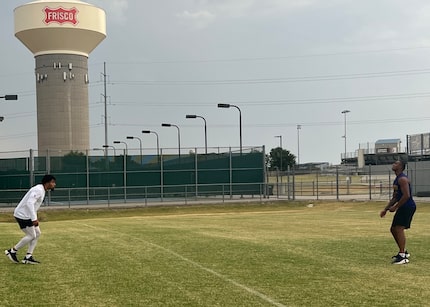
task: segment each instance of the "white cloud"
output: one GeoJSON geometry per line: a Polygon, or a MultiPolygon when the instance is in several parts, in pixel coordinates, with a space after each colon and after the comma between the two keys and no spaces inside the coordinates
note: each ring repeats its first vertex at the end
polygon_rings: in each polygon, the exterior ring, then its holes
{"type": "Polygon", "coordinates": [[[129,1],[127,0],[107,0],[109,1],[103,0],[105,1],[99,0],[92,0],[91,3],[105,10],[108,18],[116,23],[122,24],[125,23],[127,11],[129,6],[129,1]]]}
{"type": "Polygon", "coordinates": [[[227,0],[204,0],[203,3],[214,11],[227,17],[238,17],[254,15],[263,15],[278,14],[289,10],[292,14],[293,10],[304,8],[316,4],[318,0],[266,0],[262,1],[254,0],[237,0],[233,1],[227,0]]]}
{"type": "Polygon", "coordinates": [[[199,0],[194,3],[193,9],[195,10],[185,9],[180,13],[176,14],[176,17],[180,18],[182,21],[187,22],[197,29],[205,28],[217,19],[225,18],[232,19],[264,15],[265,16],[276,14],[287,11],[293,12],[295,10],[303,8],[314,4],[316,0],[267,0],[263,1],[253,0],[237,0],[233,1],[229,0],[199,0]],[[195,9],[198,6],[198,10],[195,9]]]}
{"type": "Polygon", "coordinates": [[[215,20],[216,16],[216,15],[208,11],[201,11],[191,12],[186,10],[181,13],[176,15],[179,18],[186,21],[190,21],[193,25],[194,27],[199,28],[203,28],[207,26],[215,20]]]}

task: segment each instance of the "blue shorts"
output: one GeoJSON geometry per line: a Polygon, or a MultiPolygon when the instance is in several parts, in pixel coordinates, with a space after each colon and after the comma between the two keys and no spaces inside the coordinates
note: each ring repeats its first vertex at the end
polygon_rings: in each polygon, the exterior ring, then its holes
{"type": "Polygon", "coordinates": [[[404,229],[409,229],[412,221],[413,216],[416,210],[416,206],[406,206],[404,205],[397,209],[397,210],[393,218],[392,224],[391,226],[403,226],[406,228],[404,229]]]}

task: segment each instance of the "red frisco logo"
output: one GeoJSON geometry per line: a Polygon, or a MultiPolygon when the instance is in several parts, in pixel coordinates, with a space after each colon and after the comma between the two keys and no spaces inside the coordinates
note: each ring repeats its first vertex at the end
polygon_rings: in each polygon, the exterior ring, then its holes
{"type": "Polygon", "coordinates": [[[47,6],[44,10],[45,14],[45,18],[44,23],[49,24],[55,22],[60,24],[69,23],[76,25],[78,22],[76,17],[78,12],[77,8],[65,9],[61,7],[53,9],[48,7],[47,6]]]}

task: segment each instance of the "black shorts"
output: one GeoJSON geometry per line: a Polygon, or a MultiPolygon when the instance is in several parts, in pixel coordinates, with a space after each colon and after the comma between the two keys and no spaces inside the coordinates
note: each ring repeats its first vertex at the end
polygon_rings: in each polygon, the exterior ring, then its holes
{"type": "Polygon", "coordinates": [[[404,229],[409,229],[412,221],[413,216],[416,210],[416,207],[402,206],[396,211],[396,212],[393,218],[392,225],[393,226],[403,226],[406,228],[404,229]]]}
{"type": "Polygon", "coordinates": [[[20,219],[15,217],[16,220],[19,225],[20,229],[25,229],[27,227],[32,227],[33,225],[33,223],[31,219],[26,220],[20,219]]]}

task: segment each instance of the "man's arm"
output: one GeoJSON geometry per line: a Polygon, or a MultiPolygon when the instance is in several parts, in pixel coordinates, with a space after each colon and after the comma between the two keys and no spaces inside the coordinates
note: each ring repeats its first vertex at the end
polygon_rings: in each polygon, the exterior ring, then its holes
{"type": "Polygon", "coordinates": [[[380,212],[380,216],[381,218],[385,216],[387,212],[388,211],[390,210],[391,212],[390,208],[391,208],[395,205],[397,201],[396,196],[396,192],[393,192],[393,195],[391,199],[382,211],[380,212]]]}
{"type": "Polygon", "coordinates": [[[33,222],[33,225],[36,226],[38,225],[38,220],[37,213],[35,207],[36,204],[39,200],[40,196],[38,193],[34,192],[31,196],[27,202],[26,206],[27,206],[29,210],[30,218],[33,222]],[[37,225],[34,224],[36,223],[37,225]]]}

